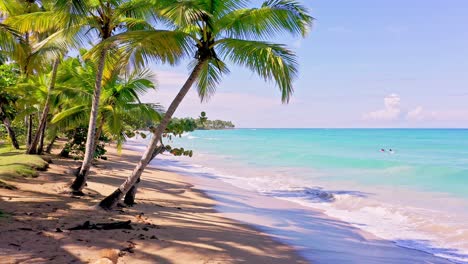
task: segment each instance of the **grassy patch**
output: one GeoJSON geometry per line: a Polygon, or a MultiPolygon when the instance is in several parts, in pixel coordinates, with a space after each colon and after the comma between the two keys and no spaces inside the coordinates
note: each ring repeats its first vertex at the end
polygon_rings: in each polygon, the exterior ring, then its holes
{"type": "Polygon", "coordinates": [[[48,167],[48,163],[42,159],[39,155],[30,155],[24,154],[24,150],[16,150],[12,149],[8,146],[0,146],[0,188],[14,189],[14,186],[1,180],[10,180],[19,177],[26,177],[24,178],[37,177],[37,170],[44,170],[48,167]]]}

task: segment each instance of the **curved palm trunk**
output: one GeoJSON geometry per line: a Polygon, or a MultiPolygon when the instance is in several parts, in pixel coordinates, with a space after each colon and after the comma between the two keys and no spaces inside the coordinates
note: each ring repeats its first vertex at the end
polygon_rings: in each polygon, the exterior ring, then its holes
{"type": "MultiPolygon", "coordinates": [[[[139,177],[136,182],[125,195],[124,200],[124,204],[128,206],[132,206],[135,205],[135,201],[136,195],[139,185],[140,181],[140,177],[139,177]]],[[[150,161],[154,159],[156,156],[164,151],[164,147],[162,143],[161,144],[159,147],[157,147],[152,156],[150,160],[150,161]]]]}
{"type": "Polygon", "coordinates": [[[50,102],[51,92],[54,90],[58,68],[60,61],[59,59],[56,59],[53,65],[51,81],[49,85],[47,96],[46,100],[37,131],[31,143],[28,148],[27,153],[28,154],[36,154],[40,151],[39,150],[37,145],[42,141],[43,143],[43,139],[46,126],[47,117],[49,112],[50,106],[50,102]]]}
{"type": "Polygon", "coordinates": [[[3,123],[6,128],[9,137],[10,137],[12,144],[15,149],[19,149],[19,145],[17,140],[16,135],[12,128],[11,129],[11,124],[9,119],[8,117],[4,117],[3,119],[3,123]]]}
{"type": "Polygon", "coordinates": [[[54,136],[51,141],[48,145],[46,149],[46,153],[49,153],[50,154],[54,145],[55,142],[58,137],[56,136],[54,136]]]}
{"type": "Polygon", "coordinates": [[[86,183],[88,173],[92,162],[94,158],[94,150],[95,142],[94,142],[96,131],[96,126],[98,114],[98,110],[100,98],[102,87],[102,81],[104,68],[105,64],[105,60],[107,49],[103,48],[100,54],[99,62],[96,77],[95,87],[93,96],[91,112],[88,129],[86,144],[86,148],[83,162],[80,170],[76,178],[70,187],[73,192],[80,193],[84,187],[86,183]]]}
{"type": "Polygon", "coordinates": [[[198,63],[181,89],[175,98],[172,102],[159,125],[153,133],[153,136],[148,147],[147,148],[141,159],[131,174],[121,186],[110,195],[104,199],[99,204],[99,206],[104,209],[109,210],[116,206],[117,204],[122,198],[134,185],[140,177],[143,171],[151,160],[162,135],[179,105],[182,101],[201,72],[202,67],[205,62],[203,60],[198,62],[198,63]]]}

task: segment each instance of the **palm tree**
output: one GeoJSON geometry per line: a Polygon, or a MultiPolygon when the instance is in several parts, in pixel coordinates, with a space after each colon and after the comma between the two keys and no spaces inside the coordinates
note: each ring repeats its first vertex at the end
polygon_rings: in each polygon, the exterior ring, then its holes
{"type": "MultiPolygon", "coordinates": [[[[150,89],[155,89],[154,85],[151,80],[154,76],[147,70],[135,70],[128,74],[120,75],[116,72],[109,78],[103,82],[102,93],[99,109],[97,131],[95,141],[96,143],[93,148],[93,157],[96,147],[97,141],[102,132],[108,138],[116,142],[119,149],[125,140],[127,134],[140,127],[134,127],[136,117],[139,122],[150,123],[156,123],[160,118],[158,111],[159,105],[148,104],[142,103],[139,98],[150,89]]],[[[60,130],[64,131],[76,128],[82,126],[86,126],[89,115],[91,96],[93,92],[93,82],[96,71],[95,65],[88,60],[82,61],[76,58],[70,58],[64,61],[63,66],[58,74],[58,78],[61,101],[60,111],[55,114],[51,121],[52,125],[60,130]]]]}
{"type": "Polygon", "coordinates": [[[127,75],[114,78],[113,77],[103,90],[103,94],[101,102],[101,110],[99,116],[99,122],[96,139],[102,132],[113,141],[116,142],[119,151],[128,134],[141,127],[133,127],[137,117],[139,122],[148,123],[155,123],[159,121],[161,117],[157,110],[160,109],[159,105],[142,103],[138,97],[144,94],[150,89],[156,89],[151,79],[155,78],[149,70],[136,70],[127,75]]]}
{"type": "MultiPolygon", "coordinates": [[[[1,41],[3,56],[19,65],[23,77],[27,77],[34,73],[40,72],[46,64],[44,56],[38,56],[38,53],[34,49],[34,45],[42,40],[43,36],[29,29],[19,30],[15,27],[11,25],[11,18],[17,16],[41,11],[42,2],[33,0],[29,1],[13,0],[0,1],[0,18],[5,19],[3,30],[12,29],[18,32],[13,42],[8,38],[6,42],[9,45],[4,45],[5,41],[1,41]]],[[[27,131],[26,144],[28,148],[32,140],[32,133],[33,121],[32,114],[25,118],[27,126],[27,131]]],[[[29,111],[25,108],[25,112],[29,111]]]]}
{"type": "Polygon", "coordinates": [[[46,125],[47,120],[50,108],[50,99],[53,91],[55,87],[57,73],[60,61],[60,58],[56,58],[54,62],[52,69],[50,82],[48,86],[46,98],[41,116],[37,130],[37,131],[30,144],[27,150],[27,154],[42,154],[42,147],[46,125]]]}
{"type": "MultiPolygon", "coordinates": [[[[98,111],[102,88],[103,78],[110,76],[116,65],[112,57],[119,52],[118,48],[110,42],[104,42],[114,35],[126,36],[129,31],[154,29],[149,22],[154,15],[152,1],[130,0],[107,0],[99,1],[85,0],[81,1],[69,0],[60,0],[57,5],[59,11],[50,11],[39,14],[29,14],[23,17],[23,26],[29,28],[41,27],[42,29],[51,27],[60,22],[67,26],[62,34],[68,36],[74,34],[76,42],[80,43],[85,37],[98,39],[98,43],[105,43],[106,45],[98,45],[90,56],[96,63],[97,72],[95,78],[93,96],[89,121],[84,160],[75,180],[71,186],[73,193],[81,194],[85,185],[93,157],[98,115],[98,111]]],[[[164,62],[175,63],[182,52],[179,45],[173,45],[174,39],[167,32],[155,31],[168,38],[160,38],[159,42],[165,43],[159,46],[160,49],[150,54],[164,62]]],[[[125,59],[135,58],[139,59],[147,55],[139,54],[135,57],[131,57],[132,52],[127,50],[125,59]]]]}
{"type": "Polygon", "coordinates": [[[6,130],[12,144],[15,149],[19,149],[19,144],[14,131],[11,126],[11,121],[15,117],[16,113],[15,104],[18,99],[18,95],[13,92],[15,92],[12,88],[17,84],[19,72],[16,65],[0,65],[0,119],[6,130]]]}
{"type": "MultiPolygon", "coordinates": [[[[191,73],[179,92],[170,105],[161,122],[155,130],[148,147],[132,173],[120,187],[99,203],[100,208],[112,209],[137,181],[150,161],[165,130],[177,108],[194,83],[197,84],[198,92],[202,100],[213,94],[223,74],[229,73],[225,60],[235,64],[246,67],[256,73],[266,81],[271,80],[275,81],[281,91],[283,103],[287,103],[293,91],[292,83],[297,74],[297,65],[295,55],[283,45],[271,43],[263,40],[277,34],[286,32],[296,35],[305,36],[313,20],[306,8],[292,0],[266,0],[260,8],[241,8],[245,2],[241,0],[195,0],[176,3],[184,4],[187,10],[195,10],[195,12],[187,12],[181,13],[176,4],[171,8],[165,9],[165,14],[193,41],[196,48],[191,73]]],[[[141,45],[151,45],[151,42],[142,40],[141,45]]],[[[146,37],[151,40],[151,34],[147,33],[146,37]]]]}
{"type": "MultiPolygon", "coordinates": [[[[176,156],[187,156],[192,157],[193,153],[192,150],[186,150],[183,148],[172,148],[171,146],[164,144],[162,138],[167,138],[170,140],[174,137],[181,137],[185,133],[194,131],[197,127],[196,121],[191,118],[184,118],[182,119],[172,118],[165,131],[156,149],[153,153],[151,160],[152,160],[158,155],[167,151],[176,156]]],[[[128,206],[133,206],[135,203],[135,199],[138,188],[140,181],[139,177],[136,182],[132,187],[126,194],[124,200],[124,204],[128,206]]],[[[201,114],[205,113],[205,117],[206,115],[205,111],[201,114]]]]}
{"type": "MultiPolygon", "coordinates": [[[[54,2],[45,0],[39,1],[32,0],[30,1],[12,0],[7,0],[0,3],[0,12],[2,16],[6,17],[3,31],[8,32],[15,31],[14,40],[6,42],[10,45],[3,46],[4,54],[12,61],[16,62],[21,67],[23,77],[41,74],[52,64],[52,78],[49,85],[49,93],[53,90],[55,81],[54,77],[57,70],[60,57],[67,51],[63,45],[64,40],[56,37],[52,38],[47,37],[59,31],[59,24],[55,24],[49,27],[43,27],[37,24],[33,27],[29,27],[30,24],[36,24],[36,21],[26,21],[31,16],[41,15],[47,10],[54,11],[54,2]]],[[[33,125],[32,114],[27,117],[28,122],[27,151],[28,154],[36,154],[38,150],[37,146],[43,139],[49,107],[47,99],[44,103],[43,111],[35,136],[32,138],[32,129],[33,125]]],[[[29,109],[24,109],[26,113],[29,109]]]]}
{"type": "Polygon", "coordinates": [[[17,84],[16,87],[17,93],[21,96],[17,103],[17,105],[26,110],[22,115],[29,115],[34,112],[42,112],[37,130],[33,139],[27,150],[27,154],[41,154],[45,136],[46,127],[46,123],[48,119],[51,106],[51,101],[55,100],[56,94],[54,90],[56,83],[56,78],[59,64],[59,60],[57,59],[49,73],[44,73],[30,76],[22,82],[17,84]]]}

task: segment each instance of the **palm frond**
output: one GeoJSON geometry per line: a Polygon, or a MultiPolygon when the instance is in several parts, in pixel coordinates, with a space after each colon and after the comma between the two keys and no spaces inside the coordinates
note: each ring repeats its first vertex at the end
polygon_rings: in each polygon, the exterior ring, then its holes
{"type": "Polygon", "coordinates": [[[24,33],[31,32],[43,33],[57,30],[61,25],[61,21],[63,24],[63,16],[59,16],[62,14],[55,11],[46,11],[40,12],[29,13],[13,16],[8,17],[5,21],[5,23],[11,26],[20,32],[24,33]]]}
{"type": "MultiPolygon", "coordinates": [[[[212,58],[204,63],[201,71],[198,77],[197,82],[197,86],[198,94],[202,102],[203,101],[207,101],[210,97],[210,96],[216,92],[216,88],[220,82],[223,75],[229,73],[229,70],[224,62],[216,58],[212,58]]],[[[193,66],[198,62],[194,61],[191,66],[193,66]]]]}
{"type": "Polygon", "coordinates": [[[199,1],[203,7],[203,11],[204,10],[210,14],[212,14],[215,19],[217,19],[223,16],[228,13],[233,11],[237,9],[243,8],[251,1],[245,0],[202,0],[204,1],[199,1]]]}
{"type": "Polygon", "coordinates": [[[155,9],[156,14],[158,19],[165,22],[166,26],[175,28],[186,27],[192,25],[197,21],[201,20],[201,18],[205,16],[209,16],[209,13],[204,10],[202,4],[201,6],[201,1],[195,0],[178,1],[170,0],[160,0],[156,2],[155,9]]]}
{"type": "Polygon", "coordinates": [[[274,80],[279,88],[282,96],[283,103],[288,103],[293,90],[292,83],[297,75],[297,62],[295,54],[283,45],[259,41],[251,41],[235,39],[225,39],[218,44],[219,54],[222,54],[225,59],[228,59],[234,63],[248,68],[255,72],[266,81],[274,80]]]}
{"type": "Polygon", "coordinates": [[[61,10],[66,10],[71,14],[82,15],[86,15],[88,10],[89,10],[89,1],[85,0],[56,0],[55,4],[56,8],[57,8],[61,10]]]}
{"type": "Polygon", "coordinates": [[[51,121],[52,124],[61,124],[61,126],[66,127],[75,127],[79,125],[86,124],[86,122],[89,117],[89,107],[86,105],[78,105],[73,107],[72,107],[62,111],[54,116],[53,117],[51,121]]]}
{"type": "Polygon", "coordinates": [[[114,36],[104,41],[89,51],[85,58],[90,58],[97,57],[98,52],[102,47],[111,47],[118,52],[110,54],[115,56],[115,64],[127,65],[131,62],[138,68],[142,67],[148,63],[153,61],[163,63],[168,63],[173,65],[179,62],[193,48],[190,44],[188,35],[182,32],[162,30],[144,30],[142,31],[131,31],[122,33],[114,36]]]}
{"type": "Polygon", "coordinates": [[[313,19],[309,14],[307,8],[292,0],[267,0],[260,8],[242,9],[238,9],[226,15],[219,19],[216,24],[219,31],[229,37],[234,38],[244,38],[249,39],[268,38],[277,36],[283,33],[288,33],[295,35],[305,36],[308,32],[312,24],[313,19]]]}

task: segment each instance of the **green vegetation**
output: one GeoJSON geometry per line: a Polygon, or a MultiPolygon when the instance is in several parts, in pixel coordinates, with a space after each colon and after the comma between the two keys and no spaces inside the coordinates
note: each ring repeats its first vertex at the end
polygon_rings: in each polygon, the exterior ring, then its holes
{"type": "Polygon", "coordinates": [[[5,182],[4,180],[10,180],[21,177],[27,178],[31,177],[35,177],[38,175],[37,170],[44,170],[48,167],[48,163],[41,158],[40,156],[36,155],[30,155],[24,154],[24,151],[14,149],[0,145],[0,188],[12,189],[16,188],[14,186],[5,182]]]}
{"type": "Polygon", "coordinates": [[[200,130],[214,130],[227,129],[231,129],[235,128],[235,126],[231,121],[215,120],[209,120],[206,114],[206,112],[201,112],[200,116],[199,117],[196,121],[197,129],[200,130]]]}
{"type": "MultiPolygon", "coordinates": [[[[158,150],[164,149],[163,139],[196,129],[222,129],[235,127],[231,122],[208,119],[203,112],[197,120],[173,120],[172,116],[191,88],[195,85],[201,100],[207,100],[215,91],[222,78],[229,73],[229,65],[245,67],[266,81],[275,83],[281,94],[281,101],[287,104],[293,91],[293,82],[297,75],[297,61],[295,53],[285,45],[272,42],[277,36],[305,37],[313,20],[305,7],[295,0],[266,0],[259,6],[253,6],[249,0],[189,0],[183,1],[95,0],[0,0],[0,120],[0,141],[9,143],[16,149],[25,144],[27,154],[39,154],[50,149],[57,137],[65,137],[68,141],[62,153],[83,160],[79,173],[70,188],[74,193],[82,193],[93,160],[106,154],[102,144],[107,141],[116,142],[120,148],[126,138],[142,130],[152,130],[152,135],[147,151],[124,184],[100,204],[103,208],[110,209],[139,181],[141,173],[158,150]],[[142,103],[141,98],[147,91],[155,89],[154,76],[148,68],[151,62],[172,65],[190,59],[188,66],[191,72],[175,98],[165,111],[160,105],[142,103]]],[[[20,164],[11,159],[1,158],[10,174],[28,175],[35,164],[20,164]]],[[[191,150],[169,148],[176,155],[193,155],[191,150]]],[[[23,160],[35,160],[34,156],[24,156],[23,160]]],[[[21,158],[17,151],[12,157],[21,158]]]]}
{"type": "Polygon", "coordinates": [[[197,123],[197,129],[202,130],[214,130],[227,129],[231,129],[235,128],[235,126],[231,121],[215,120],[207,120],[202,124],[198,122],[197,123]]]}
{"type": "MultiPolygon", "coordinates": [[[[186,81],[173,101],[155,131],[147,150],[133,172],[121,186],[99,204],[102,208],[107,209],[115,207],[120,200],[132,187],[139,179],[144,169],[148,164],[176,110],[193,85],[197,86],[198,94],[203,101],[209,98],[215,91],[223,76],[229,73],[227,62],[247,68],[267,81],[274,81],[281,93],[281,98],[284,103],[288,102],[293,91],[293,81],[297,74],[297,61],[294,53],[283,45],[264,41],[274,36],[287,33],[296,36],[304,37],[308,32],[312,19],[307,10],[297,2],[288,0],[266,0],[260,8],[250,8],[245,6],[245,2],[240,0],[212,0],[208,1],[201,0],[197,1],[184,1],[173,3],[172,7],[162,12],[166,20],[172,23],[175,29],[186,34],[187,40],[195,49],[188,50],[188,56],[193,58],[190,64],[191,72],[186,81]]],[[[131,48],[143,48],[149,50],[157,49],[157,45],[154,41],[160,34],[148,31],[137,43],[125,37],[121,38],[123,45],[131,48]]],[[[187,49],[186,42],[179,42],[178,45],[187,49]]]]}

